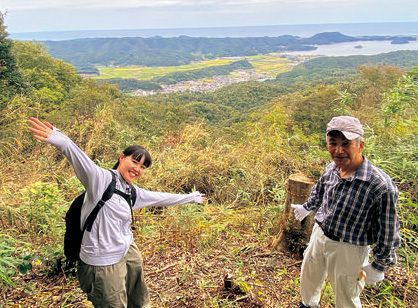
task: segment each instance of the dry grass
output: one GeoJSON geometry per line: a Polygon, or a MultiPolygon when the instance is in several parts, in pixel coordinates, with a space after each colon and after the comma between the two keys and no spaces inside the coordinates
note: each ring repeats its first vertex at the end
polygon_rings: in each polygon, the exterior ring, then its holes
{"type": "MultiPolygon", "coordinates": [[[[176,192],[188,192],[196,188],[209,196],[209,206],[190,205],[168,208],[161,212],[141,211],[136,214],[138,224],[135,236],[144,257],[146,277],[155,307],[293,307],[299,302],[299,260],[295,256],[280,252],[269,252],[266,248],[275,234],[284,196],[284,180],[292,173],[303,170],[316,173],[324,163],[315,147],[306,148],[314,141],[294,131],[288,134],[288,119],[284,110],[278,104],[253,116],[255,121],[229,128],[227,134],[201,123],[186,126],[179,132],[166,132],[149,143],[156,162],[139,184],[145,188],[176,192]],[[225,290],[224,278],[228,272],[232,274],[239,288],[225,290]]],[[[33,142],[25,131],[27,114],[14,113],[12,109],[3,126],[15,147],[8,147],[8,155],[2,155],[0,209],[0,233],[10,234],[32,244],[31,249],[46,258],[56,258],[47,248],[60,240],[44,234],[35,234],[20,210],[25,199],[24,188],[32,187],[37,182],[51,183],[58,187],[63,197],[69,202],[79,188],[71,177],[73,173],[70,166],[53,147],[33,142]],[[15,121],[19,130],[13,131],[15,121]]],[[[132,142],[130,135],[141,141],[147,140],[137,129],[138,124],[117,122],[115,114],[116,103],[100,105],[90,117],[72,119],[63,129],[98,163],[105,167],[112,166],[117,156],[116,149],[120,149],[132,142]]],[[[15,288],[0,290],[1,301],[5,307],[89,307],[75,280],[66,280],[61,273],[48,276],[53,269],[46,263],[24,275],[17,275],[15,288]]],[[[397,295],[399,307],[412,307],[417,301],[416,273],[395,267],[388,275],[392,287],[384,296],[381,290],[368,289],[362,294],[365,307],[387,306],[387,301],[397,295]],[[408,279],[399,280],[400,275],[408,279]]],[[[331,307],[332,292],[327,289],[323,298],[323,307],[331,307]]]]}
{"type": "MultiPolygon", "coordinates": [[[[299,303],[299,279],[300,261],[296,256],[282,252],[268,250],[267,246],[271,240],[275,214],[269,207],[248,207],[232,209],[221,205],[200,206],[196,205],[186,205],[166,209],[159,213],[141,211],[136,213],[137,232],[135,237],[144,259],[145,275],[150,290],[153,307],[292,307],[299,303]],[[238,288],[224,289],[224,279],[227,273],[232,274],[233,279],[238,288]]],[[[49,277],[35,270],[31,273],[18,279],[18,287],[8,292],[8,297],[3,299],[5,307],[29,306],[34,307],[58,306],[65,307],[91,307],[73,279],[65,280],[62,275],[49,277]]],[[[412,307],[417,299],[413,289],[404,287],[410,281],[416,278],[416,273],[403,271],[398,267],[390,270],[388,274],[389,281],[393,286],[393,292],[403,299],[403,304],[398,302],[397,307],[412,307]]],[[[387,307],[387,299],[382,298],[375,289],[367,288],[362,296],[364,307],[387,307]]],[[[332,291],[328,286],[322,299],[322,307],[332,307],[332,291]]]]}

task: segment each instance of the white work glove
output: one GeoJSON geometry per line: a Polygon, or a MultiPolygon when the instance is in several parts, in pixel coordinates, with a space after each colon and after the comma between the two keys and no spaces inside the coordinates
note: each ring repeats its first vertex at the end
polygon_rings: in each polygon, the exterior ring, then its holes
{"type": "Polygon", "coordinates": [[[194,198],[194,202],[201,204],[205,202],[206,200],[205,194],[198,192],[200,191],[196,191],[192,193],[192,194],[194,198]]]}
{"type": "Polygon", "coordinates": [[[365,282],[368,284],[374,285],[378,282],[382,281],[384,278],[384,272],[378,270],[373,267],[372,266],[371,264],[367,263],[362,269],[364,270],[366,274],[366,278],[365,282]]]}
{"type": "Polygon", "coordinates": [[[302,206],[304,205],[298,204],[291,204],[291,206],[294,210],[294,214],[296,219],[300,221],[301,221],[307,216],[311,213],[311,211],[307,210],[302,206]]]}

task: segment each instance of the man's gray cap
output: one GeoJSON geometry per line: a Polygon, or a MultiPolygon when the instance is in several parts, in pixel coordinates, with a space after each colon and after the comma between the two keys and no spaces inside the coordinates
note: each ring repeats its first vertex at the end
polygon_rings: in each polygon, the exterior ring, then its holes
{"type": "Polygon", "coordinates": [[[359,137],[363,137],[364,131],[362,125],[358,119],[354,117],[348,116],[339,116],[337,117],[333,117],[330,121],[327,126],[327,131],[326,129],[327,135],[331,131],[339,131],[344,134],[345,137],[349,140],[353,140],[359,137]]]}

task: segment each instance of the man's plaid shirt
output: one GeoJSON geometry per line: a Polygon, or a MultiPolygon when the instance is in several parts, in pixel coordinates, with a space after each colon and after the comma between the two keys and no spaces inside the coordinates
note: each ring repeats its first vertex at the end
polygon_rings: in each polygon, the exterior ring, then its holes
{"type": "Polygon", "coordinates": [[[395,249],[400,246],[399,222],[396,212],[396,205],[398,197],[398,190],[389,176],[380,169],[372,165],[365,157],[363,162],[354,175],[347,179],[340,178],[335,163],[331,163],[313,188],[310,196],[304,206],[308,210],[318,210],[315,218],[326,233],[332,234],[345,242],[361,246],[375,244],[373,248],[374,260],[372,264],[375,268],[382,271],[388,266],[396,262],[395,249]]]}

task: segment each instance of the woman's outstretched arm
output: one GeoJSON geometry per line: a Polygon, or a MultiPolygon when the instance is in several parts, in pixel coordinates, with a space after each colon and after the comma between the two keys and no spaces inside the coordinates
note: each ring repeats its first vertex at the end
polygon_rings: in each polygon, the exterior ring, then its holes
{"type": "Polygon", "coordinates": [[[64,154],[73,167],[76,175],[87,191],[87,197],[91,199],[93,204],[100,196],[111,180],[111,175],[108,171],[101,168],[94,163],[70,138],[51,125],[49,122],[41,122],[38,118],[32,117],[28,120],[29,126],[29,130],[35,139],[44,142],[46,142],[54,146],[64,154]]]}
{"type": "Polygon", "coordinates": [[[206,195],[197,191],[187,194],[177,194],[162,192],[151,191],[140,188],[135,185],[137,197],[134,207],[134,209],[159,206],[163,207],[175,205],[179,205],[189,203],[207,203],[206,195]]]}

